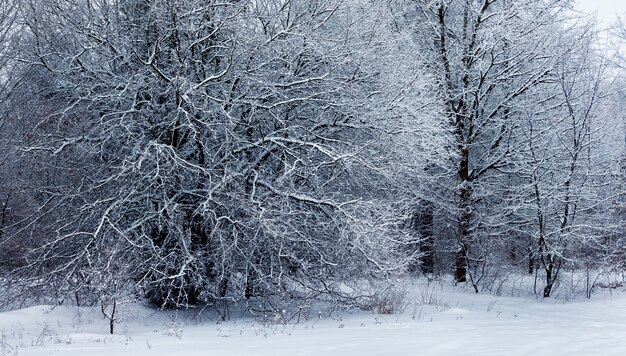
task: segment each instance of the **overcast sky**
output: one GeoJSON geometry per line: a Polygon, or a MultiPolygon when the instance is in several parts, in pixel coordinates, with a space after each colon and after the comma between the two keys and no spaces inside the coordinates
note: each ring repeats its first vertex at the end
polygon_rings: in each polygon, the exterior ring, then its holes
{"type": "Polygon", "coordinates": [[[597,11],[598,18],[602,23],[602,25],[607,26],[614,22],[617,16],[620,15],[624,18],[626,17],[626,0],[576,0],[578,9],[581,11],[592,13],[597,11]]]}

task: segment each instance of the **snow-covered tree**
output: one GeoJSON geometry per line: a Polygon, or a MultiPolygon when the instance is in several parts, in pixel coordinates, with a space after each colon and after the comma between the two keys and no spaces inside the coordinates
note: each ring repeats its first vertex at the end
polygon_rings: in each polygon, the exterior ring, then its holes
{"type": "MultiPolygon", "coordinates": [[[[209,302],[278,297],[311,298],[326,294],[342,296],[341,284],[371,276],[377,278],[402,270],[412,257],[401,247],[414,239],[390,212],[392,194],[375,181],[386,177],[371,150],[391,124],[376,125],[381,118],[370,113],[383,75],[359,61],[368,56],[368,46],[379,41],[374,30],[351,18],[363,14],[338,2],[312,2],[112,1],[69,2],[50,0],[27,10],[32,49],[20,59],[37,69],[48,82],[42,101],[54,101],[55,111],[42,119],[40,138],[24,150],[63,159],[65,189],[46,193],[55,209],[42,209],[57,218],[48,220],[50,233],[32,251],[33,265],[46,270],[47,279],[59,279],[71,290],[96,288],[107,281],[134,286],[160,307],[177,307],[209,302]]],[[[392,119],[393,109],[379,111],[392,119]]]]}

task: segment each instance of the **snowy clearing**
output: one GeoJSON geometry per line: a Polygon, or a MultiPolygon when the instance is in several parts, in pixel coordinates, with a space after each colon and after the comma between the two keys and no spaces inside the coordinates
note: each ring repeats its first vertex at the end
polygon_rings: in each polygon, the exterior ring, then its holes
{"type": "Polygon", "coordinates": [[[80,308],[39,306],[0,314],[0,330],[2,334],[1,355],[183,355],[353,355],[613,355],[623,355],[626,349],[626,293],[621,290],[594,296],[592,300],[580,299],[570,302],[478,295],[438,285],[417,287],[416,295],[401,315],[379,315],[366,312],[344,312],[324,313],[300,324],[263,323],[249,319],[234,320],[218,324],[209,320],[200,320],[172,312],[159,312],[137,305],[129,306],[125,313],[127,317],[117,326],[116,335],[109,335],[107,322],[96,308],[80,308]]]}

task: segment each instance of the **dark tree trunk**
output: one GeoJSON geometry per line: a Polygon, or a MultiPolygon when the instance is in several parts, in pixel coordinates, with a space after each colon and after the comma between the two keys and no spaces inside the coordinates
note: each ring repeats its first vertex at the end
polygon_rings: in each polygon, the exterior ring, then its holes
{"type": "Polygon", "coordinates": [[[546,269],[546,285],[543,292],[543,297],[546,298],[550,297],[554,282],[553,275],[553,264],[551,260],[551,256],[547,257],[550,261],[547,266],[546,269]]]}
{"type": "Polygon", "coordinates": [[[457,254],[456,261],[455,278],[456,282],[465,282],[467,279],[468,259],[469,247],[471,239],[471,232],[470,227],[472,216],[472,192],[471,181],[469,171],[469,150],[465,147],[461,147],[461,161],[459,166],[458,175],[460,182],[460,205],[459,203],[460,212],[458,230],[458,236],[459,250],[457,254]]]}
{"type": "Polygon", "coordinates": [[[117,300],[113,299],[112,310],[110,316],[109,325],[110,329],[110,333],[111,335],[114,334],[115,317],[116,309],[116,301],[117,300]]]}
{"type": "Polygon", "coordinates": [[[457,283],[462,282],[467,282],[467,271],[468,265],[467,252],[465,247],[462,247],[457,253],[455,265],[455,280],[457,283]]]}
{"type": "Polygon", "coordinates": [[[434,256],[433,237],[432,235],[428,235],[425,240],[420,247],[420,251],[423,255],[420,266],[422,273],[434,273],[434,256]]]}
{"type": "Polygon", "coordinates": [[[254,277],[252,273],[248,272],[244,294],[245,299],[248,300],[254,295],[254,277]]]}

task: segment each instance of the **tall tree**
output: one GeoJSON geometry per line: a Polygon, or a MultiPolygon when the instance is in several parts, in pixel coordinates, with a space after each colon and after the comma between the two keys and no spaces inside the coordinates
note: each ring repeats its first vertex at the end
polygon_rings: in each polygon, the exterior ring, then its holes
{"type": "Polygon", "coordinates": [[[23,60],[45,72],[50,83],[41,99],[56,98],[57,111],[43,120],[41,139],[26,150],[61,157],[71,172],[63,177],[68,189],[48,197],[70,212],[51,223],[55,233],[33,250],[33,265],[45,266],[48,276],[89,288],[99,280],[138,286],[154,303],[168,308],[208,302],[262,298],[342,296],[341,284],[368,275],[382,276],[402,269],[404,252],[397,248],[409,238],[398,225],[378,218],[389,195],[363,192],[377,174],[367,154],[368,141],[377,140],[367,105],[377,78],[357,62],[363,55],[355,46],[371,42],[373,30],[363,32],[342,2],[230,2],[162,0],[150,1],[89,1],[72,3],[50,0],[32,7],[27,15],[33,48],[23,60]]]}
{"type": "Polygon", "coordinates": [[[438,73],[438,92],[448,125],[454,133],[454,147],[450,147],[450,157],[456,167],[450,182],[451,197],[447,199],[457,205],[453,218],[458,251],[456,256],[455,279],[459,283],[471,279],[475,289],[480,281],[480,268],[487,260],[488,236],[493,233],[490,221],[493,215],[501,216],[501,189],[505,176],[504,171],[513,164],[511,159],[520,118],[516,109],[528,93],[547,80],[555,59],[549,49],[553,38],[545,28],[564,7],[560,2],[516,2],[486,0],[482,1],[417,1],[414,10],[402,11],[404,24],[415,32],[415,39],[424,53],[420,55],[426,66],[438,73]],[[470,266],[476,273],[468,274],[470,266]]]}

